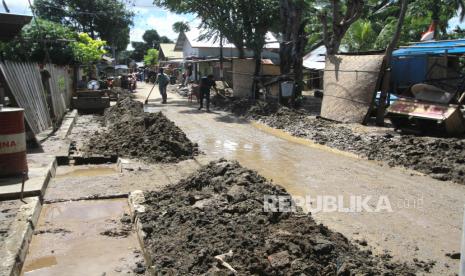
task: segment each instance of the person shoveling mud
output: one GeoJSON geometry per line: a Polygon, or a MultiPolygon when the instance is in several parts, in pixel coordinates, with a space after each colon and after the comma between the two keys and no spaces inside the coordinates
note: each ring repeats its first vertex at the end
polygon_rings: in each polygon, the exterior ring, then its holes
{"type": "Polygon", "coordinates": [[[288,193],[281,187],[272,184],[255,172],[241,167],[236,161],[218,160],[205,166],[191,176],[174,185],[157,192],[145,192],[145,211],[140,218],[142,229],[146,235],[144,244],[157,273],[161,275],[354,275],[414,275],[415,271],[407,265],[390,262],[388,256],[373,256],[371,251],[363,251],[348,241],[344,236],[316,223],[310,214],[305,214],[297,209],[296,212],[265,212],[264,207],[264,199],[266,195],[289,197],[288,193]]]}
{"type": "Polygon", "coordinates": [[[150,162],[176,162],[192,158],[198,154],[198,146],[190,141],[183,131],[161,113],[144,113],[142,103],[127,98],[115,106],[108,109],[105,113],[105,119],[108,129],[100,132],[96,132],[94,136],[90,138],[84,150],[87,154],[116,155],[124,157],[141,159],[150,162]]]}

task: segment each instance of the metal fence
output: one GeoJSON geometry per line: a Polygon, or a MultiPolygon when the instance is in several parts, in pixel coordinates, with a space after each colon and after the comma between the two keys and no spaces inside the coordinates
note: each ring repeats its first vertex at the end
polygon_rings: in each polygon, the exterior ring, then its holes
{"type": "Polygon", "coordinates": [[[19,107],[23,108],[26,121],[33,133],[37,134],[47,129],[52,126],[52,121],[50,115],[45,92],[42,82],[39,68],[37,64],[33,63],[15,62],[5,61],[0,63],[0,69],[15,100],[19,107]]]}
{"type": "Polygon", "coordinates": [[[5,61],[0,63],[0,70],[4,77],[8,87],[18,106],[24,109],[25,117],[27,123],[35,135],[42,132],[53,126],[53,121],[58,122],[62,119],[70,106],[73,88],[72,79],[72,70],[68,67],[51,64],[47,64],[44,69],[48,70],[49,76],[44,88],[42,77],[38,63],[17,62],[5,61]]]}
{"type": "Polygon", "coordinates": [[[49,83],[54,115],[59,122],[63,117],[69,107],[72,93],[72,88],[71,77],[68,73],[68,68],[63,66],[59,66],[51,64],[46,64],[45,68],[50,74],[49,83]]]}

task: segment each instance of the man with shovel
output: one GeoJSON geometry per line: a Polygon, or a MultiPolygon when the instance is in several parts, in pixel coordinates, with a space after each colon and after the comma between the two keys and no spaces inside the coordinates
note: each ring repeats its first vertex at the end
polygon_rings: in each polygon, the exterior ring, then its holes
{"type": "Polygon", "coordinates": [[[160,67],[156,82],[159,84],[159,91],[162,97],[162,104],[166,104],[167,102],[167,94],[166,90],[167,86],[169,83],[169,76],[164,73],[164,69],[160,67]]]}

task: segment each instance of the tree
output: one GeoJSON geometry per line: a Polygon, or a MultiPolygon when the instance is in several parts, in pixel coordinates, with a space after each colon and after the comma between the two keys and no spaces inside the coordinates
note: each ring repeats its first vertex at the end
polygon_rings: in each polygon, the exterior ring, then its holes
{"type": "Polygon", "coordinates": [[[234,44],[238,50],[240,59],[245,57],[244,46],[245,37],[244,28],[243,12],[238,9],[239,2],[244,2],[239,0],[216,0],[208,1],[186,0],[154,0],[154,4],[168,9],[173,12],[180,13],[191,13],[196,14],[201,21],[200,27],[206,30],[200,37],[202,39],[210,39],[217,40],[222,37],[226,38],[229,42],[234,44]]]}
{"type": "Polygon", "coordinates": [[[341,0],[333,0],[329,1],[325,1],[322,11],[319,14],[323,30],[323,40],[327,50],[327,55],[333,55],[338,53],[341,42],[350,26],[359,19],[362,14],[364,5],[364,0],[344,0],[341,4],[341,0]]]}
{"type": "Polygon", "coordinates": [[[280,64],[281,74],[286,75],[290,74],[293,70],[294,79],[297,88],[295,89],[296,95],[300,95],[303,87],[303,57],[305,46],[305,42],[306,33],[305,26],[307,20],[303,18],[303,14],[307,7],[303,0],[281,0],[280,3],[282,41],[280,44],[280,64]]]}
{"type": "Polygon", "coordinates": [[[160,36],[156,30],[154,29],[150,29],[152,30],[146,30],[143,35],[143,42],[137,42],[135,41],[131,42],[133,49],[131,56],[131,58],[135,60],[136,61],[142,61],[148,49],[152,48],[159,49],[160,45],[160,43],[173,43],[170,39],[165,36],[160,36]]]}
{"type": "Polygon", "coordinates": [[[17,38],[10,42],[0,44],[0,50],[4,58],[9,60],[24,61],[33,61],[41,63],[49,62],[60,65],[81,63],[86,64],[95,62],[101,59],[101,56],[107,52],[103,49],[107,42],[100,40],[94,40],[88,34],[84,33],[79,34],[66,27],[54,22],[39,19],[32,21],[22,29],[21,33],[17,38]]]}
{"type": "Polygon", "coordinates": [[[78,41],[70,43],[72,48],[75,60],[83,64],[90,64],[98,61],[101,59],[102,55],[106,53],[106,50],[103,49],[106,44],[106,42],[99,39],[95,40],[90,37],[87,33],[80,33],[78,37],[78,41]]]}
{"type": "Polygon", "coordinates": [[[136,61],[142,61],[146,52],[149,48],[145,42],[138,42],[133,41],[131,44],[133,49],[131,53],[130,57],[136,61]]]}
{"type": "Polygon", "coordinates": [[[34,20],[23,28],[19,36],[7,43],[0,43],[0,48],[3,58],[11,60],[22,61],[33,61],[41,63],[46,62],[51,62],[57,64],[71,64],[76,62],[73,51],[69,44],[69,42],[77,39],[77,34],[70,29],[54,22],[38,19],[39,20],[34,20]]]}
{"type": "Polygon", "coordinates": [[[144,33],[142,37],[146,44],[153,48],[158,48],[160,37],[157,31],[153,29],[149,30],[146,30],[144,33]]]}
{"type": "Polygon", "coordinates": [[[92,39],[100,38],[107,41],[111,46],[121,50],[125,49],[129,42],[129,27],[133,25],[133,19],[134,13],[126,8],[125,4],[118,0],[34,0],[34,7],[38,16],[45,19],[62,24],[78,32],[83,32],[88,33],[92,39]]]}
{"type": "Polygon", "coordinates": [[[223,37],[235,45],[239,52],[239,57],[243,59],[245,46],[253,50],[256,63],[255,68],[255,75],[259,74],[261,63],[261,54],[265,41],[265,35],[272,27],[276,23],[275,19],[279,17],[279,0],[256,0],[252,1],[234,0],[212,0],[208,1],[188,0],[154,0],[156,5],[165,7],[174,12],[181,13],[195,13],[201,21],[201,26],[208,30],[202,37],[217,39],[223,37]]]}
{"type": "Polygon", "coordinates": [[[366,51],[372,50],[377,38],[377,35],[374,30],[371,22],[363,19],[359,19],[350,27],[345,36],[343,40],[342,44],[346,46],[349,52],[366,51]]]}
{"type": "Polygon", "coordinates": [[[159,51],[155,49],[149,49],[146,55],[144,55],[144,65],[149,66],[153,66],[158,64],[159,51]]]}
{"type": "MultiPolygon", "coordinates": [[[[401,10],[401,1],[373,0],[368,0],[364,6],[363,14],[360,19],[351,26],[342,42],[342,44],[350,50],[359,50],[357,44],[365,50],[379,50],[386,49],[390,42],[396,30],[396,27],[401,10]],[[358,27],[359,22],[364,22],[365,31],[375,34],[376,38],[366,32],[367,38],[361,45],[360,37],[355,34],[363,30],[358,27]],[[370,26],[373,32],[369,31],[370,26]]],[[[398,45],[406,44],[413,41],[419,41],[422,35],[433,21],[436,26],[435,39],[450,39],[454,37],[454,33],[449,31],[450,27],[448,23],[450,19],[456,16],[460,6],[459,0],[411,0],[406,11],[404,22],[404,30],[400,35],[398,45]]],[[[312,42],[322,38],[317,32],[312,32],[312,42]]],[[[318,22],[313,22],[309,27],[312,31],[319,28],[318,22]]]]}
{"type": "Polygon", "coordinates": [[[190,28],[187,22],[179,21],[173,24],[172,28],[175,33],[187,32],[190,31],[190,28]]]}

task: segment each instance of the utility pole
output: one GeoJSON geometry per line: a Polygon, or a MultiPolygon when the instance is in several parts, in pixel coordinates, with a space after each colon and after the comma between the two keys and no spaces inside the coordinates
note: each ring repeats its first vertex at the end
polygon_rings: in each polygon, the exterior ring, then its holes
{"type": "Polygon", "coordinates": [[[220,34],[220,77],[221,81],[224,81],[223,63],[223,36],[224,35],[220,34]]]}
{"type": "Polygon", "coordinates": [[[114,61],[113,60],[113,65],[116,66],[117,62],[116,53],[116,49],[114,43],[112,46],[112,53],[114,61]]]}

